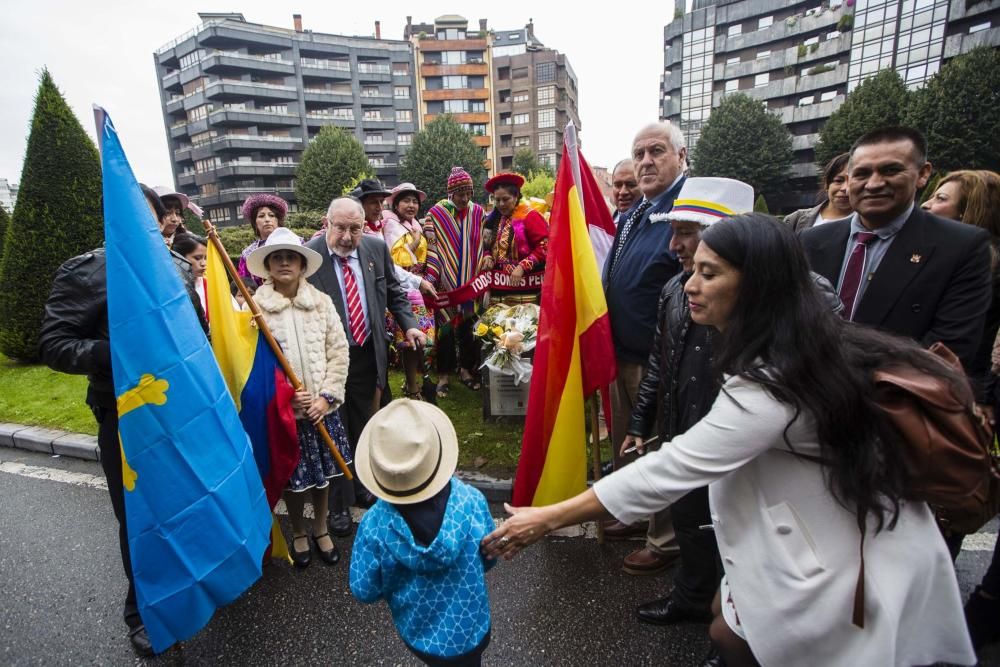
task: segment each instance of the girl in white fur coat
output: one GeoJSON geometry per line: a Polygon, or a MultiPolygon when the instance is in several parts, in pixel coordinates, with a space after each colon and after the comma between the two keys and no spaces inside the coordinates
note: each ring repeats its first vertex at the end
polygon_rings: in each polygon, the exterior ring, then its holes
{"type": "Polygon", "coordinates": [[[330,479],[341,474],[329,450],[318,434],[317,424],[324,423],[346,462],[353,460],[346,434],[336,410],[343,402],[349,361],[348,345],[343,326],[329,296],[309,284],[305,279],[319,268],[323,259],[317,252],[303,246],[292,232],[279,228],[269,236],[265,244],[247,258],[247,267],[253,274],[266,279],[254,297],[270,330],[280,344],[289,364],[305,385],[293,398],[301,457],[284,496],[293,530],[292,555],[296,567],[307,567],[311,561],[309,538],[303,514],[306,496],[309,491],[314,511],[312,542],[324,562],[332,565],[339,561],[340,555],[327,530],[330,479]]]}

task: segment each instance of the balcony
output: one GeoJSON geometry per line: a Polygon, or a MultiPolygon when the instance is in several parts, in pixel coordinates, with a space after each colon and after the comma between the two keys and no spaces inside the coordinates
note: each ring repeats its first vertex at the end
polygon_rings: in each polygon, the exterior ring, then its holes
{"type": "Polygon", "coordinates": [[[796,16],[774,23],[767,28],[730,37],[725,34],[717,34],[715,38],[715,53],[733,52],[761,45],[774,43],[801,35],[805,36],[820,31],[832,31],[836,26],[843,13],[843,7],[839,7],[835,10],[828,10],[808,16],[796,16]]]}
{"type": "Polygon", "coordinates": [[[391,75],[391,69],[389,64],[365,62],[358,62],[357,68],[358,74],[368,74],[391,75]]]}
{"type": "Polygon", "coordinates": [[[303,76],[320,77],[349,81],[352,77],[350,62],[346,60],[336,60],[302,57],[301,56],[300,61],[303,76]]]}
{"type": "Polygon", "coordinates": [[[175,150],[173,154],[174,156],[174,160],[178,162],[182,161],[191,160],[191,153],[193,146],[185,146],[175,150]]]}
{"type": "Polygon", "coordinates": [[[205,96],[209,99],[215,100],[255,98],[288,101],[297,99],[297,88],[293,86],[280,85],[246,81],[226,80],[210,82],[205,88],[205,96]]]}
{"type": "Polygon", "coordinates": [[[180,121],[173,124],[169,127],[169,134],[171,138],[176,138],[181,137],[186,135],[188,122],[186,121],[180,121]]]}
{"type": "Polygon", "coordinates": [[[419,48],[425,52],[452,51],[486,51],[488,44],[487,40],[482,38],[472,38],[452,40],[440,40],[433,38],[423,39],[419,41],[419,48]]]}
{"type": "Polygon", "coordinates": [[[180,71],[173,71],[163,76],[161,80],[163,89],[169,89],[180,86],[180,71]]]}
{"type": "Polygon", "coordinates": [[[256,125],[289,126],[299,126],[301,117],[297,114],[247,109],[248,110],[220,109],[209,113],[209,121],[213,126],[226,125],[256,125]]]}
{"type": "Polygon", "coordinates": [[[432,64],[424,63],[421,67],[420,72],[422,76],[468,75],[489,76],[489,66],[485,64],[432,64]]]}
{"type": "Polygon", "coordinates": [[[234,203],[237,204],[241,203],[250,195],[264,191],[277,194],[287,199],[289,195],[294,197],[294,188],[288,187],[280,187],[260,186],[262,187],[242,188],[229,188],[220,190],[218,193],[210,195],[197,195],[190,198],[201,206],[205,206],[234,203]]]}
{"type": "Polygon", "coordinates": [[[823,62],[837,59],[842,55],[849,54],[851,46],[851,33],[847,32],[834,39],[826,40],[819,43],[815,51],[810,48],[806,48],[806,54],[800,57],[798,53],[798,45],[773,52],[769,57],[728,65],[723,62],[717,62],[714,66],[714,76],[716,80],[722,79],[729,80],[736,78],[754,75],[770,71],[780,70],[785,67],[791,67],[797,69],[806,65],[815,65],[823,62]]]}
{"type": "Polygon", "coordinates": [[[371,95],[362,94],[358,96],[361,102],[362,106],[394,106],[393,96],[386,94],[371,95]]]}
{"type": "Polygon", "coordinates": [[[348,90],[338,91],[322,88],[304,88],[304,98],[306,102],[337,103],[348,104],[353,105],[354,99],[354,94],[348,90]]]}
{"type": "Polygon", "coordinates": [[[195,171],[185,171],[180,173],[179,173],[177,178],[179,186],[194,185],[195,183],[195,171]]]}
{"type": "Polygon", "coordinates": [[[301,150],[302,138],[298,137],[279,137],[263,135],[235,134],[226,134],[212,138],[211,147],[214,151],[239,150],[260,150],[283,151],[301,150]]]}
{"type": "Polygon", "coordinates": [[[175,113],[183,110],[184,95],[171,95],[168,99],[165,106],[167,113],[175,113]]]}
{"type": "Polygon", "coordinates": [[[486,88],[478,89],[449,89],[427,90],[423,91],[423,97],[424,101],[465,99],[478,100],[485,100],[490,98],[490,91],[486,88]]]}
{"type": "Polygon", "coordinates": [[[293,62],[277,58],[223,51],[213,51],[202,60],[202,71],[210,73],[219,73],[236,71],[240,72],[253,71],[269,74],[294,75],[295,71],[293,62]]]}
{"type": "Polygon", "coordinates": [[[306,120],[308,127],[320,127],[332,125],[350,130],[353,130],[356,126],[356,122],[353,116],[348,118],[347,117],[328,115],[307,115],[306,120]]]}
{"type": "Polygon", "coordinates": [[[213,182],[220,178],[237,177],[272,176],[294,176],[299,162],[287,163],[282,163],[259,161],[231,161],[222,164],[209,171],[198,174],[196,181],[200,184],[204,182],[213,182]]]}

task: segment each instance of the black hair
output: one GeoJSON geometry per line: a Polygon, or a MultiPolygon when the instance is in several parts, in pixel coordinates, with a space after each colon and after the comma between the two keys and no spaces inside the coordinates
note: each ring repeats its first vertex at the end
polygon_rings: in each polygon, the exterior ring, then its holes
{"type": "Polygon", "coordinates": [[[703,233],[702,243],[742,273],[734,307],[715,348],[717,372],[737,375],[763,386],[774,398],[794,408],[794,415],[784,431],[788,447],[788,429],[804,412],[814,419],[828,486],[837,500],[861,519],[874,514],[878,530],[894,525],[905,490],[905,468],[901,454],[902,444],[874,402],[873,371],[890,363],[908,363],[957,383],[964,381],[921,350],[915,343],[843,320],[824,303],[810,275],[807,259],[793,231],[769,216],[751,212],[710,227],[703,233]]]}
{"type": "Polygon", "coordinates": [[[205,238],[201,237],[189,232],[184,232],[175,234],[172,246],[172,250],[185,257],[192,252],[199,246],[207,246],[207,242],[205,238]]]}
{"type": "Polygon", "coordinates": [[[822,184],[824,191],[829,188],[833,181],[840,173],[846,169],[850,158],[850,153],[845,152],[831,159],[824,168],[822,176],[822,184]]]}
{"type": "MultiPolygon", "coordinates": [[[[252,295],[257,291],[257,283],[253,277],[244,275],[245,276],[240,276],[240,280],[244,285],[249,293],[252,295]]],[[[240,293],[240,291],[235,281],[230,281],[230,287],[232,295],[235,296],[240,293]]]]}
{"type": "Polygon", "coordinates": [[[157,193],[147,185],[140,183],[139,185],[145,197],[154,210],[159,223],[164,218],[167,212],[165,206],[157,193]]]}
{"type": "Polygon", "coordinates": [[[394,196],[391,207],[392,212],[399,215],[398,206],[399,202],[405,197],[412,196],[417,199],[418,207],[418,215],[419,213],[420,201],[418,192],[411,190],[405,190],[400,192],[399,192],[394,196]]]}
{"type": "Polygon", "coordinates": [[[883,143],[902,141],[910,141],[914,147],[914,157],[918,168],[922,168],[927,159],[927,141],[921,132],[913,128],[905,126],[886,126],[867,132],[855,141],[850,150],[851,157],[859,147],[883,143]]]}

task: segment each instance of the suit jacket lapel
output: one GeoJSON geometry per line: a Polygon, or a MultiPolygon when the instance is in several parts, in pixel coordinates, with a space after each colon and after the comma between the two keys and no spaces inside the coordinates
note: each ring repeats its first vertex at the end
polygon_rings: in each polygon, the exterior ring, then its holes
{"type": "Polygon", "coordinates": [[[320,253],[324,260],[316,274],[319,286],[331,299],[341,320],[347,329],[346,309],[343,300],[340,285],[333,262],[335,261],[326,245],[325,240],[321,238],[322,243],[321,247],[314,247],[311,242],[308,246],[320,253]]]}
{"type": "Polygon", "coordinates": [[[851,228],[850,221],[845,222],[833,223],[828,234],[822,234],[826,229],[819,229],[815,232],[807,231],[806,233],[822,236],[822,240],[816,242],[808,256],[812,270],[827,279],[837,289],[838,284],[845,257],[846,247],[851,228]]]}
{"type": "Polygon", "coordinates": [[[913,212],[895,238],[873,274],[855,313],[854,321],[875,325],[879,325],[883,322],[909,284],[928,264],[935,246],[925,239],[923,213],[917,206],[913,212]]]}
{"type": "Polygon", "coordinates": [[[379,308],[375,290],[374,257],[363,241],[358,248],[358,256],[364,280],[365,296],[367,301],[369,320],[373,325],[382,314],[378,312],[379,308]]]}

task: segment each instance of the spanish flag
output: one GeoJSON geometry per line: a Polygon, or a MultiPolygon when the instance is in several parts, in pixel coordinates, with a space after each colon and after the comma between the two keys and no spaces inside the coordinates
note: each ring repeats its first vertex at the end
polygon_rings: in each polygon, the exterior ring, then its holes
{"type": "Polygon", "coordinates": [[[541,311],[521,454],[513,491],[513,504],[539,506],[558,502],[585,490],[587,458],[584,404],[585,398],[614,379],[617,371],[605,298],[587,222],[594,218],[600,227],[612,226],[609,212],[589,167],[577,147],[576,128],[571,124],[565,129],[565,145],[556,181],[549,233],[549,248],[541,295],[541,311]]]}
{"type": "MultiPolygon", "coordinates": [[[[272,350],[255,325],[250,311],[236,310],[231,295],[228,275],[214,243],[208,244],[206,301],[211,330],[212,348],[251,444],[255,461],[272,511],[299,461],[299,449],[294,414],[290,402],[294,392],[272,350]]],[[[276,520],[272,519],[271,556],[275,558],[289,558],[287,547],[276,520]]]]}

